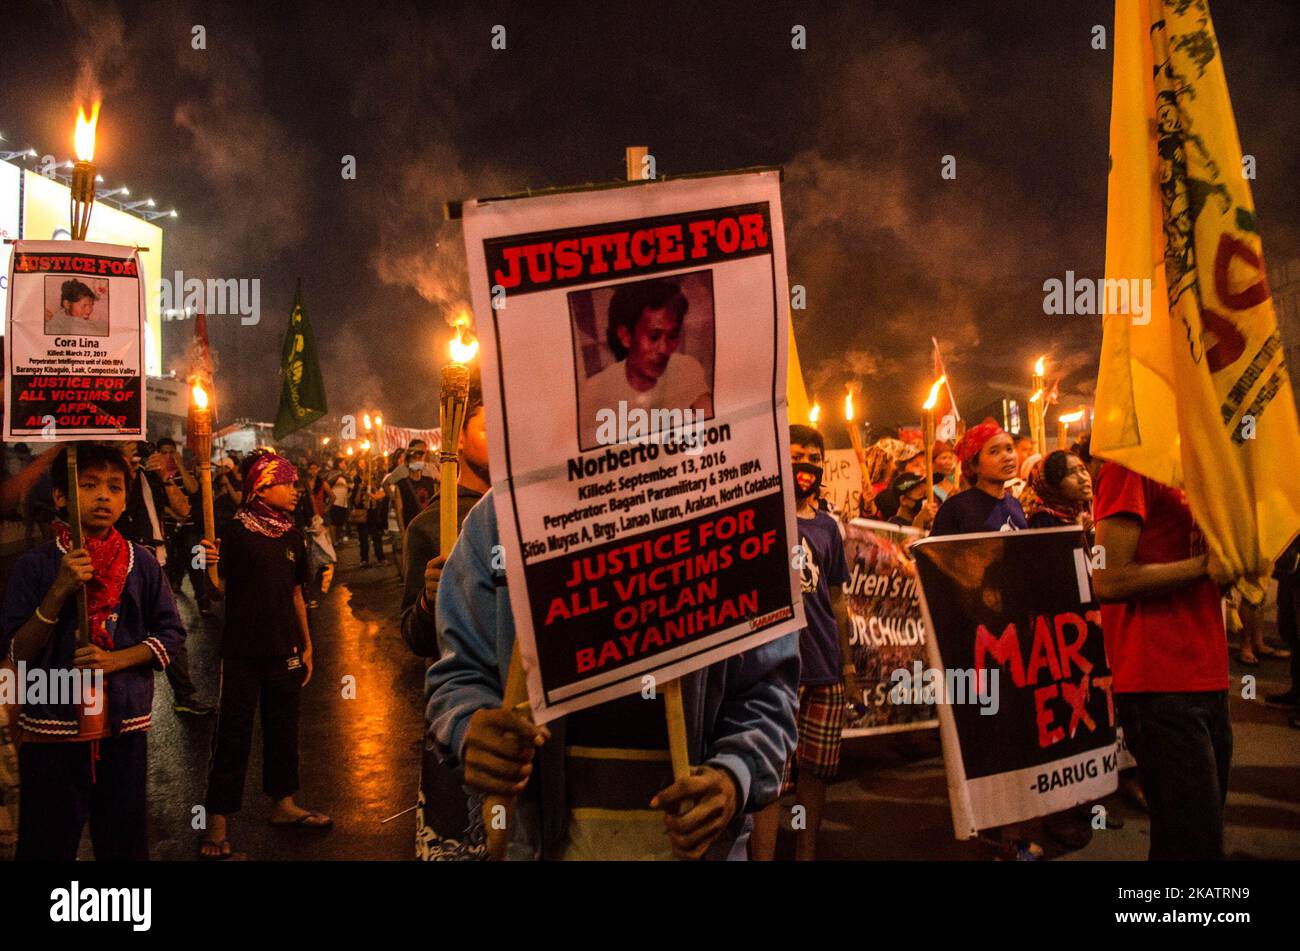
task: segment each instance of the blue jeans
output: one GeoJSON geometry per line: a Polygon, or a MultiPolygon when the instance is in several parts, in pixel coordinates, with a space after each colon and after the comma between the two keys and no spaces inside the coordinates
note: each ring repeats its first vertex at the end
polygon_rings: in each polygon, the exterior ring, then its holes
{"type": "Polygon", "coordinates": [[[1139,779],[1149,807],[1151,822],[1150,860],[1202,860],[1223,858],[1223,819],[1232,749],[1232,738],[1227,692],[1199,692],[1191,693],[1137,693],[1117,695],[1118,714],[1128,746],[1136,758],[1139,779]]]}

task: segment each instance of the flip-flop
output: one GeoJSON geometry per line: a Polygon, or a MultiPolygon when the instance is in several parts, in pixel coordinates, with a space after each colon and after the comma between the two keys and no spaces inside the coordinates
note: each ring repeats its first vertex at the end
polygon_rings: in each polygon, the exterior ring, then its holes
{"type": "Polygon", "coordinates": [[[229,860],[233,854],[233,850],[228,839],[215,840],[205,839],[199,842],[199,861],[222,861],[229,860]],[[218,851],[214,854],[205,853],[204,846],[216,847],[218,851]]]}
{"type": "Polygon", "coordinates": [[[325,831],[333,828],[333,819],[321,813],[309,810],[291,821],[283,821],[271,820],[269,825],[279,828],[298,828],[325,831]]]}
{"type": "Polygon", "coordinates": [[[1260,661],[1257,656],[1253,654],[1247,655],[1244,653],[1239,653],[1239,661],[1242,665],[1253,667],[1260,666],[1260,661]]]}

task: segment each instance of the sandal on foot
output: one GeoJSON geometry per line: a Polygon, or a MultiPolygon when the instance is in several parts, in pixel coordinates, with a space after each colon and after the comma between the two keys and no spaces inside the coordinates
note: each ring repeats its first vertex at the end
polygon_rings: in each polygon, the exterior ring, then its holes
{"type": "Polygon", "coordinates": [[[204,839],[199,842],[199,861],[223,861],[228,860],[232,857],[233,853],[229,840],[225,839],[218,840],[204,839]]]}
{"type": "Polygon", "coordinates": [[[309,810],[291,820],[271,820],[270,825],[274,827],[287,828],[299,828],[324,831],[333,828],[333,819],[321,813],[309,810]]]}

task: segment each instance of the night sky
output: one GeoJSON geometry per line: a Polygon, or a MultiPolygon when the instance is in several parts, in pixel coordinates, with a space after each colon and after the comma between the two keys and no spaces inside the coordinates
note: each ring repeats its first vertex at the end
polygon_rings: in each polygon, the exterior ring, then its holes
{"type": "MultiPolygon", "coordinates": [[[[808,386],[826,404],[840,405],[846,379],[862,382],[866,417],[877,424],[915,418],[929,380],[930,335],[938,336],[963,410],[1027,388],[1029,365],[1043,351],[1066,373],[1062,402],[1091,393],[1101,329],[1097,318],[1043,315],[1042,283],[1067,271],[1099,278],[1103,265],[1111,53],[1091,49],[1093,25],[1112,27],[1112,4],[1103,0],[752,4],[610,4],[607,10],[539,4],[117,2],[5,0],[0,50],[0,131],[8,147],[69,154],[74,95],[99,90],[105,100],[96,160],[110,188],[123,183],[182,215],[167,227],[165,275],[180,267],[188,277],[261,278],[262,321],[251,328],[232,316],[210,320],[223,416],[274,417],[280,347],[297,277],[315,328],[332,413],[378,405],[394,425],[437,425],[437,369],[445,353],[448,313],[466,298],[460,224],[443,220],[443,201],[623,178],[623,147],[648,144],[662,174],[781,164],[791,283],[806,286],[808,307],[793,317],[808,386]],[[357,181],[341,179],[341,157],[356,155],[357,181]],[[807,27],[807,50],[790,48],[794,24],[807,27]],[[957,158],[956,181],[939,176],[943,155],[957,158]],[[507,49],[490,48],[493,25],[506,26],[507,49]],[[190,47],[194,24],[206,27],[206,51],[190,47]]],[[[1267,257],[1278,262],[1300,254],[1300,4],[1293,0],[1211,0],[1244,150],[1259,161],[1254,191],[1267,257]]],[[[164,324],[164,370],[183,369],[189,324],[164,324]]]]}

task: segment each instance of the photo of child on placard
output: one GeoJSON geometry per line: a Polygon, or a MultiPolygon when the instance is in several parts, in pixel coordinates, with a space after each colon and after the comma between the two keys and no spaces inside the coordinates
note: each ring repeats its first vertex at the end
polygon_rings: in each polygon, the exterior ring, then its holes
{"type": "Polygon", "coordinates": [[[44,333],[51,336],[74,335],[105,337],[109,335],[108,281],[104,279],[89,279],[67,278],[57,275],[47,275],[45,283],[44,333]]]}

